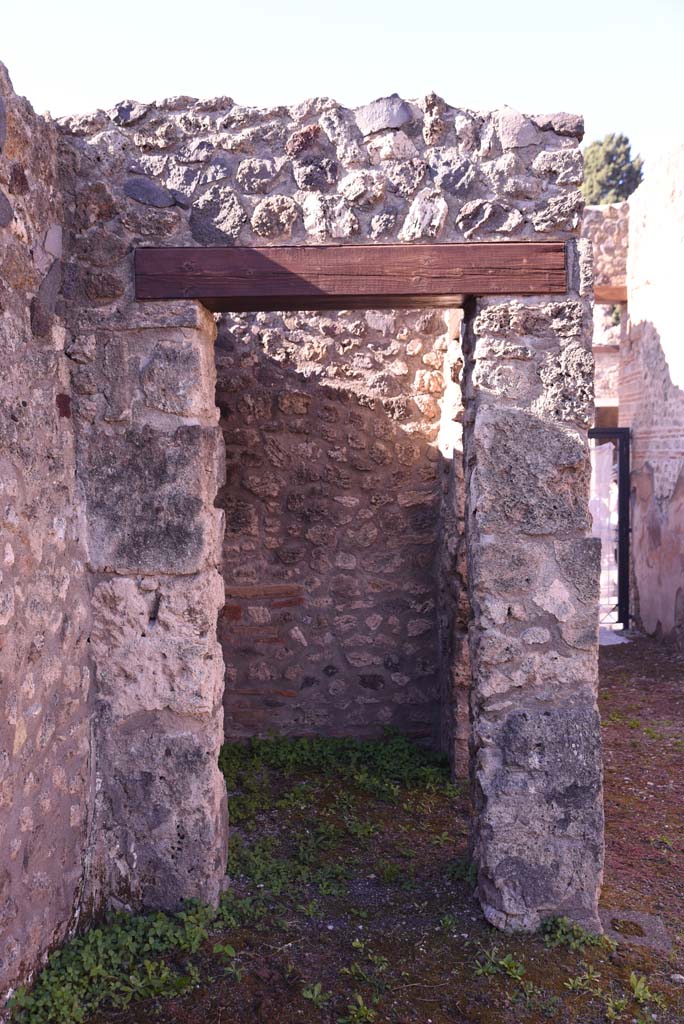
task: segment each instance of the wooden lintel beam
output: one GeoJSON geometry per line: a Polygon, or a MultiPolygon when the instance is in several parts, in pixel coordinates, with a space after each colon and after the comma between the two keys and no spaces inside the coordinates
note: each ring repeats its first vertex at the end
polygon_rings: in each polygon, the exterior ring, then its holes
{"type": "Polygon", "coordinates": [[[603,304],[626,303],[628,299],[627,287],[624,285],[620,286],[604,285],[595,285],[594,290],[594,301],[598,304],[603,304]]]}
{"type": "Polygon", "coordinates": [[[301,310],[440,307],[460,306],[467,296],[564,294],[567,288],[565,246],[563,242],[470,242],[449,244],[421,244],[302,246],[247,248],[192,247],[138,248],[135,253],[135,296],[141,300],[198,299],[212,311],[301,310]]]}

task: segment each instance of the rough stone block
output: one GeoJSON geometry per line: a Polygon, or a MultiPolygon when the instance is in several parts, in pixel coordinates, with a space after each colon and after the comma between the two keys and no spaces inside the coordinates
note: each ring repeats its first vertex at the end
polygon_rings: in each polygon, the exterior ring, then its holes
{"type": "Polygon", "coordinates": [[[143,711],[171,711],[178,715],[209,719],[221,708],[223,689],[223,659],[215,634],[216,619],[224,599],[222,578],[214,571],[173,581],[161,576],[153,589],[143,589],[133,579],[115,578],[99,584],[94,590],[92,602],[93,625],[91,635],[92,652],[97,671],[98,700],[107,702],[116,717],[121,718],[143,711]]]}
{"type": "Polygon", "coordinates": [[[93,431],[87,446],[81,446],[79,468],[85,491],[89,521],[88,561],[94,570],[109,572],[151,574],[157,572],[194,573],[216,561],[216,519],[212,512],[213,498],[218,488],[220,471],[219,435],[217,430],[195,426],[184,426],[172,431],[161,431],[148,427],[131,427],[122,432],[93,431]]]}
{"type": "Polygon", "coordinates": [[[588,467],[586,444],[577,433],[559,424],[543,421],[536,416],[522,411],[488,405],[478,412],[474,432],[478,456],[473,475],[473,487],[476,492],[476,507],[482,530],[498,529],[519,531],[532,535],[567,533],[588,528],[589,516],[587,503],[588,467]]]}
{"type": "Polygon", "coordinates": [[[4,228],[10,224],[14,215],[13,209],[9,201],[2,191],[0,191],[0,228],[4,228]]]}
{"type": "Polygon", "coordinates": [[[219,729],[193,725],[186,719],[173,715],[138,714],[117,722],[106,713],[101,715],[99,769],[102,779],[101,833],[98,838],[99,856],[104,859],[106,902],[135,910],[150,908],[178,911],[184,899],[196,899],[215,905],[226,883],[228,823],[225,784],[218,767],[219,729]]]}
{"type": "Polygon", "coordinates": [[[388,129],[399,129],[414,119],[410,106],[395,93],[390,96],[376,100],[371,103],[356,109],[355,113],[356,121],[363,135],[367,136],[388,129]]]}
{"type": "Polygon", "coordinates": [[[157,208],[169,207],[174,205],[174,199],[172,195],[152,180],[143,176],[137,176],[126,180],[123,188],[125,195],[139,203],[157,208]]]}
{"type": "Polygon", "coordinates": [[[481,839],[479,846],[479,892],[488,921],[506,930],[535,930],[547,916],[565,915],[593,931],[601,931],[597,907],[603,864],[603,826],[600,727],[592,688],[566,701],[528,703],[493,721],[481,717],[475,726],[476,763],[475,772],[481,839]]]}

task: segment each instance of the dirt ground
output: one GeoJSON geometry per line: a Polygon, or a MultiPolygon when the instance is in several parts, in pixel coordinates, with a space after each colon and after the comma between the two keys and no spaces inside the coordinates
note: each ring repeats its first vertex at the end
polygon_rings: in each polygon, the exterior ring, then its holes
{"type": "Polygon", "coordinates": [[[196,982],[181,997],[134,1002],[124,1010],[102,1010],[89,1019],[97,1024],[160,1022],[164,1024],[364,1024],[536,1024],[549,1020],[570,1024],[610,1021],[674,1023],[684,1017],[684,943],[684,660],[653,642],[641,639],[601,650],[601,704],[605,758],[607,857],[602,903],[606,928],[618,943],[597,942],[556,922],[542,936],[505,938],[485,923],[474,898],[472,873],[467,858],[468,804],[466,786],[451,787],[442,764],[413,762],[399,748],[369,770],[363,763],[343,770],[316,754],[310,765],[288,758],[283,746],[258,752],[248,764],[229,758],[226,770],[233,811],[230,872],[232,883],[222,930],[211,935],[191,957],[176,952],[165,958],[174,971],[191,973],[196,982]]]}

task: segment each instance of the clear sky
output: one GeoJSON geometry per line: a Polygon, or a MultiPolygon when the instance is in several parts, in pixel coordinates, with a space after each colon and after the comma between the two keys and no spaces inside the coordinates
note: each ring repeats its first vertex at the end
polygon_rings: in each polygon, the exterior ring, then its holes
{"type": "Polygon", "coordinates": [[[123,98],[146,100],[180,94],[204,97],[227,95],[244,104],[267,105],[294,103],[314,95],[328,95],[351,107],[395,91],[410,99],[434,90],[453,105],[485,110],[506,104],[530,114],[563,110],[585,113],[587,141],[611,131],[623,131],[647,161],[684,143],[684,0],[362,0],[195,0],[2,0],[0,60],[7,65],[17,91],[27,96],[38,111],[60,115],[110,107],[123,98]]]}

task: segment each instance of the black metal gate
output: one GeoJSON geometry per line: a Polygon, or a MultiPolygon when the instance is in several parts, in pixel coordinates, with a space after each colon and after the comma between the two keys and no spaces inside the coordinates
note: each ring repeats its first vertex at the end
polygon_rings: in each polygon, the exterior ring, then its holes
{"type": "Polygon", "coordinates": [[[617,621],[624,629],[628,628],[630,623],[629,604],[629,575],[630,515],[630,429],[617,427],[598,427],[589,430],[589,439],[601,444],[610,443],[614,446],[613,464],[617,483],[617,526],[615,531],[614,548],[617,573],[617,597],[615,608],[617,621]]]}

